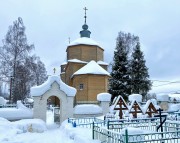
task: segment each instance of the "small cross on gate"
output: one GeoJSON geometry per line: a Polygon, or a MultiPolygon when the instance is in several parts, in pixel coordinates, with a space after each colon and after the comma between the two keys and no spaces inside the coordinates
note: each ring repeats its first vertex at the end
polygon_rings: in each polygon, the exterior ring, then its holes
{"type": "Polygon", "coordinates": [[[70,45],[70,40],[71,40],[69,36],[68,41],[70,45]]]}
{"type": "Polygon", "coordinates": [[[55,75],[56,69],[55,67],[53,70],[55,75]]]}

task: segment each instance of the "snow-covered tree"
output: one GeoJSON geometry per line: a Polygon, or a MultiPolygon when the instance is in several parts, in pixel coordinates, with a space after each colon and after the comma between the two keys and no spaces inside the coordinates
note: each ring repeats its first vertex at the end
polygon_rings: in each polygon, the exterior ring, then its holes
{"type": "Polygon", "coordinates": [[[131,34],[132,33],[126,33],[121,31],[120,33],[119,31],[119,40],[122,41],[125,47],[125,51],[126,50],[128,54],[128,59],[131,55],[131,53],[134,47],[136,46],[137,42],[139,42],[139,37],[131,34]]]}
{"type": "Polygon", "coordinates": [[[46,79],[47,81],[47,73],[44,63],[39,59],[41,58],[35,55],[32,56],[27,58],[26,60],[27,68],[28,66],[31,71],[31,80],[32,78],[31,86],[34,85],[38,85],[42,84],[46,79]]]}
{"type": "Polygon", "coordinates": [[[0,47],[0,62],[1,66],[0,71],[2,76],[7,77],[13,76],[13,80],[12,84],[14,88],[12,88],[12,95],[10,95],[11,100],[13,100],[13,96],[17,96],[14,91],[15,91],[15,87],[19,81],[18,77],[17,79],[19,73],[17,71],[19,67],[18,66],[25,62],[25,58],[27,57],[29,52],[34,48],[34,45],[29,45],[27,42],[27,40],[25,32],[25,27],[23,23],[22,18],[18,18],[18,20],[14,21],[13,25],[9,27],[8,31],[4,40],[3,41],[3,45],[4,46],[0,47]]]}
{"type": "Polygon", "coordinates": [[[121,34],[120,32],[119,34],[116,41],[116,47],[114,53],[114,55],[112,67],[111,78],[109,80],[109,93],[113,95],[112,96],[111,101],[113,101],[114,97],[120,95],[126,100],[128,95],[130,92],[130,88],[129,84],[130,78],[128,62],[128,50],[126,49],[126,45],[122,39],[121,34]]]}
{"type": "MultiPolygon", "coordinates": [[[[46,73],[45,69],[37,71],[38,70],[34,71],[30,67],[27,59],[30,59],[30,53],[34,47],[34,45],[30,44],[28,44],[27,39],[25,32],[25,26],[24,26],[22,18],[18,18],[18,20],[14,21],[13,25],[9,26],[8,32],[3,40],[3,46],[0,46],[0,79],[1,77],[5,78],[0,80],[4,80],[5,79],[9,81],[10,85],[10,100],[11,102],[15,102],[18,100],[23,100],[29,93],[30,85],[32,85],[32,79],[33,81],[32,75],[34,75],[38,72],[39,77],[38,78],[36,83],[40,83],[44,80],[40,74],[40,71],[43,76],[47,74],[46,73]]],[[[39,59],[37,64],[34,60],[36,67],[41,68],[45,68],[43,64],[39,59]]]]}
{"type": "Polygon", "coordinates": [[[45,65],[41,62],[40,58],[34,55],[35,56],[28,56],[25,61],[25,63],[19,63],[17,66],[17,79],[16,86],[14,86],[14,95],[17,95],[13,97],[13,101],[22,100],[23,100],[27,97],[28,97],[30,92],[30,88],[35,85],[39,85],[43,83],[47,78],[47,74],[46,72],[45,65]]]}
{"type": "Polygon", "coordinates": [[[143,52],[141,51],[140,47],[140,43],[138,42],[136,46],[133,50],[130,62],[131,76],[131,93],[135,93],[140,94],[144,96],[148,93],[147,92],[151,89],[152,84],[150,80],[149,79],[148,69],[145,64],[146,62],[144,58],[143,52]]]}

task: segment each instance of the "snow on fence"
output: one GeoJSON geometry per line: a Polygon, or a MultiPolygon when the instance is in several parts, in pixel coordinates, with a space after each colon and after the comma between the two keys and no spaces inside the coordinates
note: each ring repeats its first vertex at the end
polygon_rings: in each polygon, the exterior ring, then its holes
{"type": "Polygon", "coordinates": [[[157,132],[156,130],[159,124],[160,124],[158,118],[140,119],[136,119],[128,121],[129,120],[102,120],[95,117],[88,117],[86,118],[77,118],[79,119],[73,118],[69,118],[68,121],[70,123],[75,127],[77,126],[89,128],[92,128],[92,138],[95,139],[99,140],[103,143],[180,143],[180,123],[177,121],[167,121],[163,124],[163,128],[164,132],[157,132]]]}
{"type": "Polygon", "coordinates": [[[114,124],[111,120],[108,124],[107,122],[107,128],[98,126],[95,124],[93,124],[93,139],[97,139],[101,141],[102,142],[107,143],[111,142],[112,143],[157,143],[180,143],[180,123],[176,122],[167,122],[163,125],[164,131],[163,133],[159,132],[156,132],[156,128],[159,124],[160,123],[155,120],[155,121],[149,122],[142,122],[144,123],[138,122],[134,122],[124,123],[115,121],[114,124]]]}
{"type": "MultiPolygon", "coordinates": [[[[0,105],[0,108],[17,108],[17,104],[6,104],[4,105],[0,105]]],[[[33,108],[33,104],[29,104],[25,103],[27,104],[22,104],[28,108],[33,108]]]]}
{"type": "Polygon", "coordinates": [[[108,121],[107,124],[107,129],[112,130],[118,132],[119,132],[124,128],[130,127],[139,128],[143,130],[156,131],[156,127],[157,127],[159,123],[156,121],[144,120],[146,121],[138,120],[137,120],[133,122],[124,122],[120,121],[116,120],[118,121],[108,121]]]}
{"type": "Polygon", "coordinates": [[[98,126],[103,126],[105,123],[105,121],[97,118],[95,117],[86,117],[88,118],[85,117],[83,118],[68,118],[68,123],[72,123],[73,126],[78,126],[82,127],[91,128],[93,127],[93,123],[97,125],[98,126]]]}

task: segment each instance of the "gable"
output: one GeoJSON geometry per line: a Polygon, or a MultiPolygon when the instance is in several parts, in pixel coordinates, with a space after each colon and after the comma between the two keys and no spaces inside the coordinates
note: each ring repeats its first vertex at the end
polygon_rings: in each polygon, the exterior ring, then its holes
{"type": "Polygon", "coordinates": [[[65,94],[66,93],[67,96],[75,96],[76,92],[76,89],[67,85],[63,82],[62,81],[59,76],[53,75],[55,76],[49,76],[47,81],[42,84],[43,85],[32,87],[30,91],[31,96],[41,96],[46,92],[52,88],[52,85],[55,81],[58,84],[59,88],[58,90],[62,90],[65,94]]]}

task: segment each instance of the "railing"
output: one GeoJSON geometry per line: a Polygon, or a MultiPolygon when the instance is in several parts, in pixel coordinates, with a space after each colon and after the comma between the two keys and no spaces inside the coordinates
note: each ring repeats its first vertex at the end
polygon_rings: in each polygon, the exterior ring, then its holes
{"type": "Polygon", "coordinates": [[[105,124],[104,120],[99,119],[95,117],[88,117],[86,118],[68,118],[68,123],[76,124],[76,126],[78,126],[88,128],[92,128],[93,127],[93,123],[97,125],[98,126],[103,126],[105,124]]]}
{"type": "Polygon", "coordinates": [[[108,129],[97,126],[94,124],[93,123],[93,127],[92,132],[93,130],[92,137],[94,139],[96,139],[101,141],[101,143],[123,143],[122,140],[122,135],[120,133],[109,130],[108,129]]]}
{"type": "Polygon", "coordinates": [[[159,126],[159,122],[155,121],[149,122],[134,122],[128,123],[116,122],[109,121],[107,124],[107,129],[104,125],[104,127],[97,126],[96,124],[93,124],[93,139],[97,139],[105,143],[180,143],[180,123],[168,122],[166,122],[163,126],[165,132],[161,133],[162,132],[156,132],[156,128],[158,124],[159,126]],[[140,128],[141,131],[142,129],[142,133],[141,134],[137,134],[135,131],[133,134],[128,134],[128,130],[126,129],[129,127],[140,128]],[[148,130],[148,134],[147,132],[148,130]]]}
{"type": "Polygon", "coordinates": [[[154,132],[156,133],[152,133],[138,134],[128,135],[128,133],[124,135],[123,135],[125,139],[125,136],[128,136],[128,139],[124,141],[127,143],[138,143],[136,142],[141,143],[179,143],[180,141],[180,134],[179,136],[178,132],[163,132],[163,136],[162,137],[162,133],[158,132],[154,132]]]}
{"type": "Polygon", "coordinates": [[[166,121],[164,125],[164,131],[179,131],[180,134],[180,123],[178,122],[176,122],[166,121]]]}
{"type": "Polygon", "coordinates": [[[3,105],[0,105],[0,108],[16,108],[17,106],[17,104],[7,104],[3,105]]]}
{"type": "MultiPolygon", "coordinates": [[[[0,105],[0,108],[17,108],[17,104],[6,104],[4,105],[0,105]]],[[[33,104],[22,104],[25,106],[29,108],[33,108],[33,104]]]]}
{"type": "Polygon", "coordinates": [[[155,121],[149,122],[122,122],[124,123],[120,122],[108,121],[107,124],[107,129],[112,130],[118,132],[120,132],[123,128],[132,127],[139,128],[143,130],[156,131],[156,128],[158,124],[159,123],[155,121]]]}

